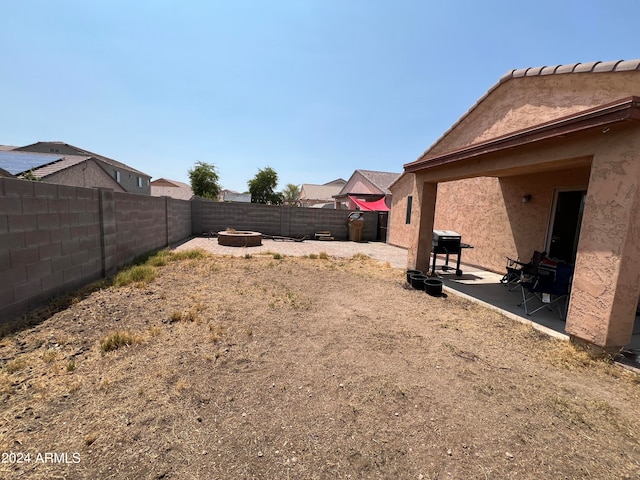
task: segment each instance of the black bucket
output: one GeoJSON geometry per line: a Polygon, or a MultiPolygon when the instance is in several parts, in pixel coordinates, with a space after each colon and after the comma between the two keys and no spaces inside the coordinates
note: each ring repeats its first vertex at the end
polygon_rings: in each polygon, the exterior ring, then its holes
{"type": "Polygon", "coordinates": [[[406,273],[406,278],[408,283],[411,283],[410,277],[416,275],[422,275],[423,273],[422,271],[418,270],[407,270],[406,273]]]}
{"type": "Polygon", "coordinates": [[[421,274],[416,274],[418,275],[412,275],[410,278],[410,283],[413,288],[416,289],[420,290],[424,290],[425,286],[425,285],[424,281],[429,278],[425,275],[421,274]]]}
{"type": "Polygon", "coordinates": [[[432,296],[442,296],[443,280],[436,278],[426,278],[424,281],[424,288],[425,292],[432,296]]]}

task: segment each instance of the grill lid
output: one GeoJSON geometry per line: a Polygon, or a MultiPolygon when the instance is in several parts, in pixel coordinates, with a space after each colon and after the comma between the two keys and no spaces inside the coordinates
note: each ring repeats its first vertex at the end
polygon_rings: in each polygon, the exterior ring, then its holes
{"type": "Polygon", "coordinates": [[[434,241],[441,240],[460,240],[462,236],[458,233],[454,231],[446,230],[434,230],[433,233],[433,239],[434,241]]]}

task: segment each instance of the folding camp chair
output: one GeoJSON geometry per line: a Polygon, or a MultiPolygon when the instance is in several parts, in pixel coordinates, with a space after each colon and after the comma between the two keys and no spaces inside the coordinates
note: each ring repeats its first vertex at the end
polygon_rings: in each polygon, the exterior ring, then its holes
{"type": "Polygon", "coordinates": [[[556,309],[561,319],[564,320],[570,291],[570,287],[574,269],[571,265],[562,262],[555,265],[546,265],[541,263],[537,268],[537,272],[528,279],[520,282],[523,300],[519,305],[524,307],[527,315],[532,315],[545,307],[551,310],[556,309]]]}
{"type": "Polygon", "coordinates": [[[546,252],[534,251],[532,258],[527,264],[513,259],[507,256],[506,272],[500,282],[506,285],[509,291],[515,290],[520,284],[523,279],[536,273],[538,266],[546,254],[546,252]]]}

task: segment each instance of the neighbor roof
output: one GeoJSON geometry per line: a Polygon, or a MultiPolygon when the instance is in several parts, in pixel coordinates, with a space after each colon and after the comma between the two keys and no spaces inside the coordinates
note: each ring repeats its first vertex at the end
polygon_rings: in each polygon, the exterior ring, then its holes
{"type": "Polygon", "coordinates": [[[73,145],[58,141],[41,141],[33,144],[22,147],[18,147],[14,148],[14,151],[32,151],[34,147],[44,144],[62,145],[68,148],[76,151],[80,155],[86,155],[97,159],[112,166],[139,174],[143,176],[150,177],[149,175],[133,168],[125,164],[105,156],[77,147],[73,145]]]}
{"type": "Polygon", "coordinates": [[[353,173],[358,172],[381,191],[387,194],[391,194],[389,188],[402,173],[384,172],[365,170],[357,170],[353,173]]]}
{"type": "Polygon", "coordinates": [[[178,199],[189,200],[193,197],[193,191],[189,185],[185,183],[173,180],[162,178],[155,180],[150,183],[151,196],[166,196],[178,199]]]}
{"type": "Polygon", "coordinates": [[[37,176],[41,178],[82,162],[92,157],[86,156],[82,156],[46,153],[15,151],[17,150],[9,151],[4,150],[0,152],[0,166],[13,175],[19,175],[26,172],[31,171],[37,176]]]}
{"type": "Polygon", "coordinates": [[[332,196],[338,194],[344,186],[343,184],[334,185],[328,184],[323,185],[309,184],[303,184],[301,188],[301,194],[303,191],[304,195],[303,199],[316,200],[328,200],[333,201],[332,196]]]}
{"type": "Polygon", "coordinates": [[[166,187],[171,187],[171,184],[177,188],[182,188],[191,189],[191,186],[185,183],[169,179],[164,178],[160,178],[152,181],[151,184],[152,186],[161,187],[159,186],[166,187]]]}
{"type": "Polygon", "coordinates": [[[331,185],[343,185],[347,183],[347,181],[341,178],[339,178],[329,182],[325,183],[324,185],[328,186],[331,185]]]}

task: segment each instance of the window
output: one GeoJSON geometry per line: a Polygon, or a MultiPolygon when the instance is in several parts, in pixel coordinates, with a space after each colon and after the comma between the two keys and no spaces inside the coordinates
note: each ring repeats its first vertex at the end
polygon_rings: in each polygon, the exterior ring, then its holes
{"type": "Polygon", "coordinates": [[[137,186],[141,188],[142,186],[142,178],[138,176],[137,179],[137,186]]]}
{"type": "Polygon", "coordinates": [[[406,219],[406,224],[410,224],[411,219],[412,201],[412,197],[410,194],[407,198],[407,202],[406,219]]]}
{"type": "Polygon", "coordinates": [[[119,171],[115,170],[114,173],[115,180],[119,183],[120,183],[121,177],[121,175],[119,171]]]}

